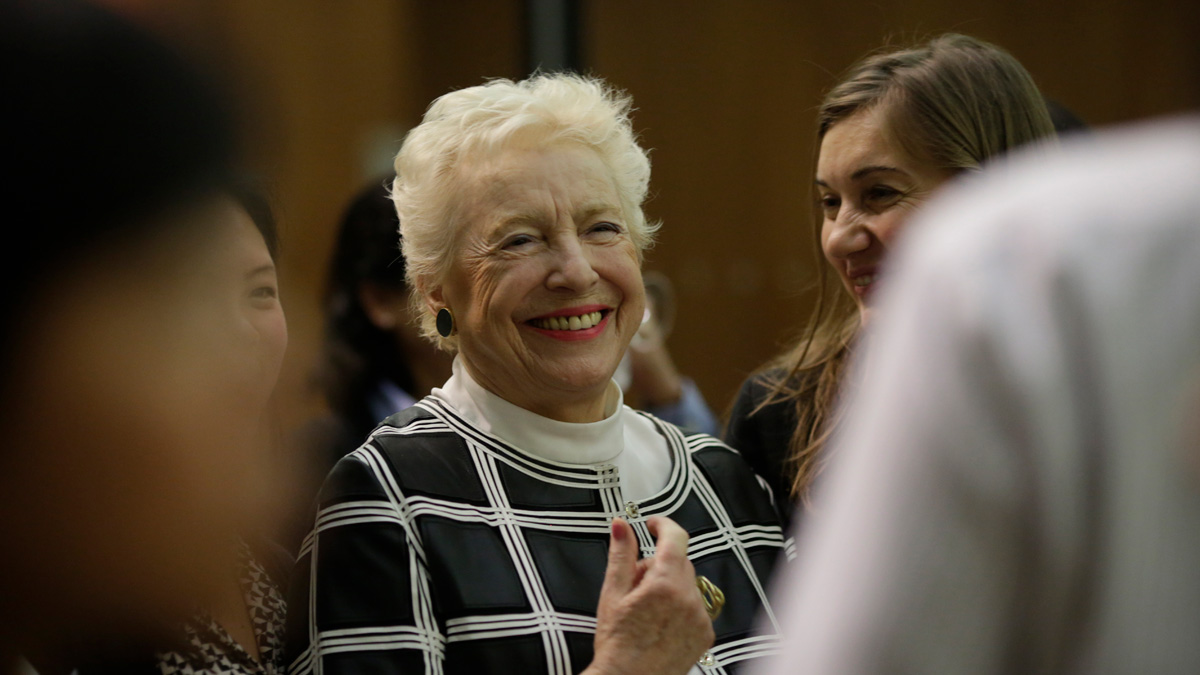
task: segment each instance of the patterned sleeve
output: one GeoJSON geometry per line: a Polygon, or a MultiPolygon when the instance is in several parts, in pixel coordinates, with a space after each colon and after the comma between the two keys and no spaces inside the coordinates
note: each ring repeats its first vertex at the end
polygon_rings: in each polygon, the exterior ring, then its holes
{"type": "Polygon", "coordinates": [[[370,443],[338,462],[321,491],[315,527],[303,543],[292,577],[289,601],[286,660],[288,672],[296,675],[352,673],[442,673],[445,639],[433,611],[428,574],[420,542],[403,513],[405,502],[382,456],[370,443]]]}

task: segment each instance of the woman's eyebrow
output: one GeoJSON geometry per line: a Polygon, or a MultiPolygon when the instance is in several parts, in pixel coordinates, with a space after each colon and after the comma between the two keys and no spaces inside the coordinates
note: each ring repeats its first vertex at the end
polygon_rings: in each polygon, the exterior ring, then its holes
{"type": "Polygon", "coordinates": [[[608,202],[601,201],[599,202],[589,202],[582,205],[576,212],[576,219],[581,221],[588,220],[599,214],[606,213],[622,214],[621,210],[619,206],[608,202]]]}
{"type": "MultiPolygon", "coordinates": [[[[851,175],[850,179],[856,181],[871,174],[880,172],[895,173],[907,176],[909,174],[900,168],[881,165],[873,165],[871,166],[863,167],[857,170],[851,175]]],[[[814,183],[821,187],[829,187],[827,183],[820,178],[815,178],[814,183]]]]}
{"type": "Polygon", "coordinates": [[[882,172],[900,173],[901,174],[907,175],[907,173],[897,167],[893,167],[880,165],[874,165],[861,168],[854,172],[851,177],[852,180],[858,180],[865,176],[873,173],[882,172]]]}
{"type": "Polygon", "coordinates": [[[251,278],[263,273],[272,273],[276,270],[274,263],[266,263],[253,269],[246,274],[246,278],[251,278]]]}
{"type": "Polygon", "coordinates": [[[538,212],[531,210],[515,210],[501,216],[497,221],[493,233],[501,233],[518,226],[527,225],[536,225],[542,220],[542,216],[538,212]]]}

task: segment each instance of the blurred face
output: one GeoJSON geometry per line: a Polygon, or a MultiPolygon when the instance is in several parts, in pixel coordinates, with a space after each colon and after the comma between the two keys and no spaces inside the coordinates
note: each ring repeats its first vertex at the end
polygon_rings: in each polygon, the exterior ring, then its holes
{"type": "Polygon", "coordinates": [[[235,349],[251,333],[264,339],[263,361],[282,348],[282,316],[276,307],[259,305],[265,283],[256,269],[267,262],[252,229],[225,200],[215,200],[163,219],[176,221],[145,240],[96,249],[37,286],[13,346],[15,370],[5,378],[0,420],[10,449],[0,457],[0,530],[9,553],[0,563],[0,604],[21,608],[22,630],[42,634],[136,637],[171,616],[186,616],[224,584],[234,563],[233,536],[261,522],[275,486],[246,397],[246,367],[260,352],[235,349]]]}
{"type": "Polygon", "coordinates": [[[821,240],[823,253],[857,303],[864,322],[869,314],[870,304],[888,252],[910,216],[950,175],[942,170],[922,165],[909,158],[886,132],[883,122],[884,108],[876,106],[854,114],[830,127],[822,141],[817,165],[816,182],[822,214],[821,240]]]}
{"type": "Polygon", "coordinates": [[[639,260],[609,171],[592,149],[562,145],[536,149],[512,149],[467,168],[461,177],[468,200],[461,214],[461,242],[444,284],[427,295],[434,310],[447,305],[454,314],[459,334],[459,350],[471,373],[486,389],[521,407],[555,419],[581,422],[602,419],[605,390],[642,317],[645,303],[639,260]]]}
{"type": "Polygon", "coordinates": [[[244,361],[243,372],[247,404],[256,409],[264,409],[278,378],[288,340],[287,326],[279,295],[276,267],[264,240],[248,213],[231,198],[214,204],[213,221],[219,223],[217,244],[210,265],[214,308],[224,320],[232,340],[231,346],[236,356],[244,361]]]}

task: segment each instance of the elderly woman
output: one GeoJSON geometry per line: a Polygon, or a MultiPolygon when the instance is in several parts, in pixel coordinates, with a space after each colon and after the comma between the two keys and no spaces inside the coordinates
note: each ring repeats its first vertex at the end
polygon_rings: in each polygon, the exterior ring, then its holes
{"type": "Polygon", "coordinates": [[[821,450],[835,425],[833,410],[845,364],[860,328],[869,318],[874,292],[886,270],[886,257],[908,218],[945,182],[1019,145],[1055,137],[1045,102],[1029,74],[1016,59],[1000,48],[963,35],[947,34],[914,48],[888,51],[864,58],[825,98],[818,112],[818,156],[815,179],[817,216],[816,242],[829,265],[818,263],[820,290],[817,306],[802,339],[745,383],[734,404],[725,437],[772,484],[781,500],[789,496],[802,501],[825,459],[821,450]],[[844,288],[828,288],[831,270],[844,288]]]}
{"type": "Polygon", "coordinates": [[[645,302],[639,262],[655,231],[640,209],[649,181],[649,159],[633,138],[629,101],[595,80],[552,74],[517,83],[497,81],[447,94],[434,103],[399,151],[394,191],[410,285],[424,334],[456,354],[451,379],[416,405],[385,420],[359,449],[338,463],[322,489],[315,528],[302,547],[294,584],[288,650],[293,672],[650,673],[728,672],[773,650],[778,638],[763,583],[785,545],[771,497],[741,458],[710,436],[685,436],[678,428],[624,406],[612,375],[642,320],[645,302]],[[755,632],[756,614],[765,618],[766,634],[755,632]]]}

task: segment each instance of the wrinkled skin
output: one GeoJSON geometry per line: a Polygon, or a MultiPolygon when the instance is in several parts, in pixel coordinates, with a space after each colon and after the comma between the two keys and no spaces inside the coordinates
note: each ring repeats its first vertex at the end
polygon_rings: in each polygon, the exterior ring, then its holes
{"type": "Polygon", "coordinates": [[[687,557],[688,533],[668,518],[652,517],[646,522],[658,545],[655,557],[638,560],[638,543],[629,524],[619,518],[613,520],[608,565],[599,603],[594,660],[585,673],[594,675],[686,673],[712,644],[715,638],[712,625],[696,586],[694,567],[687,557]]]}

